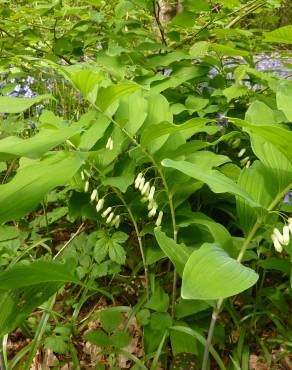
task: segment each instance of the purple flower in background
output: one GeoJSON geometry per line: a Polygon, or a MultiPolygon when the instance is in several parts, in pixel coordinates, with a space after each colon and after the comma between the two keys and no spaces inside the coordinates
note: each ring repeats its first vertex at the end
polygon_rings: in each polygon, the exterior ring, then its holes
{"type": "Polygon", "coordinates": [[[224,113],[218,113],[217,116],[218,120],[217,118],[216,124],[222,129],[228,125],[228,120],[224,113]]]}
{"type": "Polygon", "coordinates": [[[33,84],[35,80],[34,77],[30,76],[28,76],[26,80],[26,81],[28,85],[33,84]]]}
{"type": "Polygon", "coordinates": [[[286,193],[284,198],[283,201],[284,204],[292,204],[292,199],[289,198],[292,198],[292,192],[287,192],[289,193],[286,193]]]}
{"type": "Polygon", "coordinates": [[[42,114],[42,111],[44,107],[44,105],[40,104],[41,105],[36,105],[38,117],[39,116],[42,114]]]}
{"type": "Polygon", "coordinates": [[[103,49],[103,46],[101,41],[99,41],[97,47],[99,50],[103,49]]]}
{"type": "Polygon", "coordinates": [[[29,120],[27,123],[30,128],[32,129],[36,129],[37,127],[37,123],[35,121],[29,120]]]}

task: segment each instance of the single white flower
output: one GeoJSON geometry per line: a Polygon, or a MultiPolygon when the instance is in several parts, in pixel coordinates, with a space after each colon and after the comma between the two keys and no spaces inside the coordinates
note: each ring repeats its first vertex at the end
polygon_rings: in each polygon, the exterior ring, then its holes
{"type": "Polygon", "coordinates": [[[89,188],[89,182],[87,181],[86,180],[84,188],[84,192],[88,192],[89,188]]]}
{"type": "Polygon", "coordinates": [[[285,225],[283,228],[283,243],[281,244],[285,245],[288,245],[290,240],[290,231],[289,226],[285,225]]]}
{"type": "Polygon", "coordinates": [[[249,168],[251,164],[251,162],[249,159],[245,166],[247,168],[249,168]]]}
{"type": "Polygon", "coordinates": [[[94,189],[91,194],[91,197],[90,198],[92,203],[95,199],[97,202],[98,198],[98,194],[97,189],[94,189]]]}
{"type": "Polygon", "coordinates": [[[98,212],[103,208],[104,204],[104,198],[101,198],[97,203],[96,207],[96,211],[98,212]]]}
{"type": "Polygon", "coordinates": [[[146,194],[147,195],[149,194],[150,184],[149,182],[146,182],[143,187],[141,191],[141,194],[144,195],[146,194]]]}
{"type": "Polygon", "coordinates": [[[135,188],[138,189],[140,184],[140,182],[143,176],[142,173],[139,173],[136,178],[135,181],[135,188]]]}
{"type": "Polygon", "coordinates": [[[157,208],[155,204],[152,209],[149,211],[148,216],[149,218],[154,217],[157,211],[157,208]]]}
{"type": "Polygon", "coordinates": [[[275,250],[279,253],[281,253],[283,249],[281,244],[275,234],[272,234],[271,236],[274,246],[275,250]]]}
{"type": "Polygon", "coordinates": [[[120,224],[120,215],[119,215],[115,216],[115,217],[112,222],[112,225],[116,228],[118,228],[120,224]]]}
{"type": "Polygon", "coordinates": [[[162,221],[163,213],[163,211],[160,211],[158,215],[157,219],[155,223],[156,226],[160,226],[162,221]]]}
{"type": "Polygon", "coordinates": [[[249,160],[249,156],[248,156],[244,158],[240,161],[240,163],[242,166],[246,165],[249,160]]]}
{"type": "Polygon", "coordinates": [[[109,137],[106,145],[106,149],[112,150],[113,148],[113,141],[111,137],[109,137]]]}
{"type": "Polygon", "coordinates": [[[103,219],[104,218],[112,211],[112,207],[108,207],[102,214],[103,219]]]}
{"type": "Polygon", "coordinates": [[[154,197],[155,190],[155,186],[151,186],[148,197],[148,199],[150,202],[153,201],[154,197]]]}
{"type": "Polygon", "coordinates": [[[139,189],[138,187],[139,191],[142,191],[143,188],[145,183],[145,179],[143,176],[141,180],[140,179],[139,189]]]}
{"type": "Polygon", "coordinates": [[[276,228],[274,228],[273,233],[281,244],[284,244],[283,237],[279,230],[276,228]]]}
{"type": "Polygon", "coordinates": [[[238,156],[239,158],[243,156],[246,151],[246,148],[243,148],[239,151],[238,156]]]}
{"type": "Polygon", "coordinates": [[[114,212],[111,212],[106,220],[106,223],[109,224],[112,220],[114,216],[114,212]]]}

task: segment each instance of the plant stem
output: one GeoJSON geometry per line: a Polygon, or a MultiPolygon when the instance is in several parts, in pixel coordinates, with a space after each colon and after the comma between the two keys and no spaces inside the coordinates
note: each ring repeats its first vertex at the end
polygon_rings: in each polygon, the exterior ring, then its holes
{"type": "Polygon", "coordinates": [[[142,240],[137,223],[131,209],[120,192],[119,190],[114,188],[114,190],[120,199],[127,210],[135,230],[136,235],[138,242],[141,255],[144,269],[145,281],[146,291],[147,301],[149,301],[149,295],[150,297],[149,291],[149,287],[148,268],[144,252],[142,240]]]}
{"type": "Polygon", "coordinates": [[[208,332],[207,341],[205,346],[202,364],[202,370],[206,370],[207,368],[208,361],[209,357],[209,351],[211,346],[216,322],[218,317],[220,313],[223,302],[223,299],[221,299],[217,301],[216,306],[213,310],[212,317],[209,328],[208,332]]]}

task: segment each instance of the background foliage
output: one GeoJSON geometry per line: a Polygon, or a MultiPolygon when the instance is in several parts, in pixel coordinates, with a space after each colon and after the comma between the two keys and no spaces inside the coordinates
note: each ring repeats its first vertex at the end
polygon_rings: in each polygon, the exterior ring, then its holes
{"type": "Polygon", "coordinates": [[[292,233],[292,154],[291,7],[288,1],[188,0],[175,2],[140,0],[35,1],[31,0],[13,2],[2,0],[0,14],[0,121],[0,303],[1,369],[55,368],[94,369],[238,369],[291,368],[291,331],[292,233]]]}

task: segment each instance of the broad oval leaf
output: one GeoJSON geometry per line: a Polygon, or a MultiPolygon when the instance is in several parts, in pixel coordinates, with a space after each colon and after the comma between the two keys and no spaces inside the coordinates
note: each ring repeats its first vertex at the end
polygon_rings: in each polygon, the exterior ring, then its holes
{"type": "Polygon", "coordinates": [[[265,33],[265,41],[270,42],[281,43],[285,43],[292,44],[292,25],[288,25],[277,29],[270,32],[265,33]]]}
{"type": "Polygon", "coordinates": [[[44,94],[46,95],[41,95],[36,97],[30,98],[22,98],[6,96],[0,96],[0,112],[3,113],[10,113],[12,114],[16,113],[20,113],[28,109],[35,104],[40,102],[44,100],[54,99],[52,95],[48,94],[44,94]]]}
{"type": "Polygon", "coordinates": [[[234,259],[228,256],[226,252],[216,244],[204,243],[199,250],[193,252],[187,262],[183,273],[182,286],[182,290],[181,294],[184,299],[202,299],[206,300],[217,299],[221,299],[238,294],[254,285],[258,279],[258,274],[250,268],[244,266],[234,259]]]}
{"type": "Polygon", "coordinates": [[[47,192],[58,186],[66,185],[71,179],[83,163],[83,160],[78,152],[59,152],[56,154],[49,155],[46,159],[34,161],[21,168],[10,182],[6,184],[0,185],[0,223],[7,221],[18,219],[23,216],[28,212],[34,210],[47,192]]]}
{"type": "Polygon", "coordinates": [[[211,189],[215,193],[230,193],[241,197],[247,201],[252,207],[261,208],[261,206],[257,203],[242,189],[236,183],[226,176],[216,170],[210,169],[206,169],[196,164],[185,161],[175,161],[168,159],[162,160],[162,166],[174,168],[189,176],[201,181],[207,184],[211,189]]]}
{"type": "Polygon", "coordinates": [[[0,160],[8,160],[15,157],[22,156],[30,158],[38,158],[49,150],[62,143],[67,139],[71,137],[81,130],[77,129],[79,128],[69,127],[58,129],[59,130],[51,129],[44,129],[31,138],[26,139],[22,139],[16,136],[10,136],[0,140],[0,160]]]}

